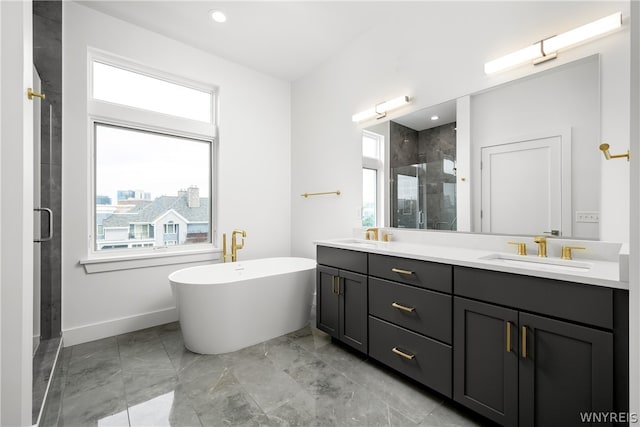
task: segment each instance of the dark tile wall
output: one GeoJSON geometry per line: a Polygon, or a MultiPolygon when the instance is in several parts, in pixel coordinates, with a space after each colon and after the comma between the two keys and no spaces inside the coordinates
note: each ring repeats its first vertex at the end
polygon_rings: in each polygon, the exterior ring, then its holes
{"type": "Polygon", "coordinates": [[[427,214],[426,229],[456,230],[456,207],[455,192],[445,191],[445,187],[455,189],[456,176],[443,172],[443,159],[456,161],[456,122],[420,131],[419,133],[419,161],[427,164],[426,192],[420,194],[426,194],[426,208],[427,214]]]}
{"type": "Polygon", "coordinates": [[[390,126],[390,162],[391,172],[390,195],[392,202],[391,211],[392,225],[398,227],[455,230],[456,224],[455,175],[444,173],[442,160],[446,159],[456,161],[456,122],[421,131],[415,130],[391,121],[390,126]],[[396,182],[398,173],[418,176],[418,196],[417,205],[407,210],[407,201],[402,201],[403,208],[398,206],[396,182]],[[427,166],[414,168],[409,166],[418,164],[427,166]]]}
{"type": "MultiPolygon", "coordinates": [[[[46,95],[46,99],[42,101],[41,134],[41,206],[52,209],[54,216],[54,238],[50,241],[41,243],[41,339],[47,339],[59,336],[61,331],[61,202],[62,118],[62,2],[58,0],[53,1],[35,0],[33,4],[33,46],[34,64],[42,81],[42,90],[46,95]]],[[[48,228],[47,215],[43,215],[43,234],[48,228]]]]}
{"type": "Polygon", "coordinates": [[[390,121],[390,167],[392,168],[414,164],[418,163],[418,159],[419,135],[418,131],[412,129],[392,121],[390,121]]]}

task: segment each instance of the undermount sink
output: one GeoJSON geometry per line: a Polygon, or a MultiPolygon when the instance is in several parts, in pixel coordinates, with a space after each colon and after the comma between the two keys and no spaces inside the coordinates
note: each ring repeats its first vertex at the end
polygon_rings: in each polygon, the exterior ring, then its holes
{"type": "Polygon", "coordinates": [[[335,240],[336,243],[340,243],[345,244],[358,246],[375,248],[377,246],[377,242],[360,239],[350,238],[347,239],[335,240]]]}
{"type": "Polygon", "coordinates": [[[533,256],[524,256],[496,253],[478,258],[510,266],[531,268],[550,271],[581,272],[586,272],[592,268],[592,264],[585,262],[533,256]]]}

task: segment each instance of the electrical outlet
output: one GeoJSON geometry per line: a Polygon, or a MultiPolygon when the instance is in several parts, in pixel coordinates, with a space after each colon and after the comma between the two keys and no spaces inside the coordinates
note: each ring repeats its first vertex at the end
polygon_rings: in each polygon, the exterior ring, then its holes
{"type": "Polygon", "coordinates": [[[599,212],[595,211],[576,211],[576,222],[579,223],[599,223],[599,212]]]}

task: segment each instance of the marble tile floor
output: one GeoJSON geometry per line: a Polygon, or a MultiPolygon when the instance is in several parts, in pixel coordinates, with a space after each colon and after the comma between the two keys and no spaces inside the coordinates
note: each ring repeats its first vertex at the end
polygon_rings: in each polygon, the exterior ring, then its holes
{"type": "Polygon", "coordinates": [[[52,373],[56,357],[60,344],[61,338],[57,337],[52,339],[44,340],[40,342],[32,360],[33,377],[32,378],[32,423],[36,424],[41,411],[47,389],[52,373]]]}
{"type": "Polygon", "coordinates": [[[69,427],[100,426],[430,426],[481,426],[489,423],[439,395],[424,388],[332,340],[324,333],[311,326],[239,351],[222,355],[198,355],[185,349],[178,322],[75,346],[64,349],[62,369],[63,396],[57,425],[69,427]]]}

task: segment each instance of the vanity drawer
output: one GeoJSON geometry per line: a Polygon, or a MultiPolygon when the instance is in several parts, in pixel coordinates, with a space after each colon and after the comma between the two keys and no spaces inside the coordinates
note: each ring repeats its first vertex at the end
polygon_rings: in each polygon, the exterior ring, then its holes
{"type": "Polygon", "coordinates": [[[451,293],[452,287],[452,266],[430,262],[397,257],[374,254],[369,254],[369,275],[381,278],[412,285],[444,292],[451,293]]]}
{"type": "Polygon", "coordinates": [[[317,263],[341,269],[360,273],[367,274],[367,253],[363,252],[349,250],[322,246],[317,246],[317,263]]]}
{"type": "Polygon", "coordinates": [[[379,319],[369,316],[369,355],[373,358],[425,385],[449,397],[452,397],[452,351],[450,346],[441,343],[379,319]],[[393,349],[406,354],[407,358],[394,352],[393,349]]]}
{"type": "Polygon", "coordinates": [[[438,340],[451,344],[452,318],[452,297],[447,295],[415,287],[374,278],[369,279],[369,314],[438,340]],[[411,312],[406,309],[413,309],[411,312]],[[394,308],[393,304],[397,304],[394,308]]]}

